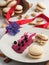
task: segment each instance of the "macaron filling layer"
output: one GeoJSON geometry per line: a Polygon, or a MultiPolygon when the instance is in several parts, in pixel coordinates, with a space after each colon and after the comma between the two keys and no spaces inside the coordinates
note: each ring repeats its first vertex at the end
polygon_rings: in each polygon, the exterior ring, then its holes
{"type": "Polygon", "coordinates": [[[23,11],[23,6],[21,5],[17,5],[15,11],[15,13],[22,13],[23,11]]]}
{"type": "Polygon", "coordinates": [[[44,39],[39,36],[36,36],[37,39],[45,41],[48,41],[48,39],[44,39]]]}
{"type": "Polygon", "coordinates": [[[43,54],[33,54],[29,52],[30,55],[35,56],[39,56],[43,54]]]}
{"type": "Polygon", "coordinates": [[[40,58],[43,54],[43,48],[42,47],[38,45],[33,45],[33,44],[29,47],[28,52],[29,57],[34,58],[40,58]]]}
{"type": "Polygon", "coordinates": [[[4,7],[5,6],[7,5],[6,1],[2,0],[4,1],[0,0],[0,6],[4,7]]]}
{"type": "Polygon", "coordinates": [[[45,7],[42,3],[38,3],[37,6],[43,9],[45,9],[45,7]]]}
{"type": "Polygon", "coordinates": [[[15,0],[10,2],[9,2],[7,6],[7,7],[11,7],[15,5],[17,1],[15,0]]]}
{"type": "Polygon", "coordinates": [[[43,56],[41,55],[35,55],[37,56],[29,54],[27,54],[31,57],[29,58],[37,59],[39,59],[43,56]]]}
{"type": "Polygon", "coordinates": [[[15,13],[22,13],[24,11],[22,10],[17,11],[19,10],[15,11],[15,13]]]}

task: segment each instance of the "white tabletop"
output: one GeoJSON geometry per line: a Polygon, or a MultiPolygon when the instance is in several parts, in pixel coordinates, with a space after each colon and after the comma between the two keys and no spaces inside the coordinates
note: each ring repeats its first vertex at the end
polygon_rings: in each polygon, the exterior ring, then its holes
{"type": "MultiPolygon", "coordinates": [[[[2,61],[5,59],[1,58],[0,59],[0,65],[24,65],[24,63],[21,63],[13,61],[7,64],[2,61]]],[[[46,14],[48,17],[49,15],[48,11],[49,13],[49,3],[48,5],[49,1],[48,3],[49,0],[38,0],[39,1],[45,2],[43,1],[45,1],[46,4],[47,2],[47,10],[48,12],[44,14],[46,14]]],[[[5,29],[3,28],[0,28],[0,35],[0,39],[5,33],[5,29]]],[[[31,65],[44,65],[44,63],[39,63],[37,64],[28,64],[31,65]]],[[[0,27],[1,27],[1,26],[3,22],[2,21],[4,20],[0,20],[0,27]]],[[[35,0],[33,0],[33,1],[34,1],[35,0]]],[[[27,64],[26,63],[26,65],[27,65],[27,64]]],[[[37,1],[37,0],[36,0],[36,1],[37,1]]]]}

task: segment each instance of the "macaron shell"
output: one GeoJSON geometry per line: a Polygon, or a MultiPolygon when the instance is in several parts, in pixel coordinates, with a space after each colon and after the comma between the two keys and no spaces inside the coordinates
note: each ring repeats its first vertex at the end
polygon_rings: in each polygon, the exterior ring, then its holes
{"type": "Polygon", "coordinates": [[[38,3],[37,2],[37,6],[38,6],[43,9],[47,8],[46,7],[42,2],[38,3]]]}
{"type": "Polygon", "coordinates": [[[7,13],[10,9],[10,7],[5,7],[7,8],[3,8],[3,12],[7,13]]]}
{"type": "Polygon", "coordinates": [[[41,46],[37,45],[31,45],[29,48],[28,52],[32,54],[33,55],[41,55],[43,52],[43,50],[41,46]]]}
{"type": "Polygon", "coordinates": [[[22,10],[23,8],[23,6],[21,5],[17,5],[16,8],[16,10],[22,10]]]}
{"type": "Polygon", "coordinates": [[[36,7],[36,9],[42,12],[44,10],[40,8],[41,7],[36,7]]]}
{"type": "Polygon", "coordinates": [[[14,16],[15,13],[13,12],[11,16],[14,16]]]}
{"type": "Polygon", "coordinates": [[[0,0],[0,6],[6,6],[7,5],[6,1],[4,1],[0,0]]]}
{"type": "Polygon", "coordinates": [[[14,0],[7,0],[7,4],[13,1],[14,0]]]}
{"type": "Polygon", "coordinates": [[[48,40],[48,37],[46,35],[42,34],[38,34],[35,36],[37,36],[44,40],[48,40]]]}
{"type": "Polygon", "coordinates": [[[34,59],[38,59],[42,58],[43,55],[39,55],[37,56],[31,55],[29,52],[28,55],[29,57],[34,59]]]}
{"type": "Polygon", "coordinates": [[[37,38],[35,38],[35,42],[42,43],[44,44],[48,41],[41,40],[37,38]]]}
{"type": "Polygon", "coordinates": [[[27,0],[23,0],[19,3],[23,6],[23,10],[22,14],[26,13],[29,9],[29,2],[28,4],[27,0]]]}
{"type": "Polygon", "coordinates": [[[11,2],[7,5],[7,7],[11,7],[15,5],[17,1],[15,0],[11,2]]]}
{"type": "Polygon", "coordinates": [[[23,10],[19,10],[21,11],[16,11],[14,12],[18,14],[23,12],[23,10]]]}
{"type": "Polygon", "coordinates": [[[35,37],[35,42],[41,43],[40,42],[42,41],[40,39],[36,38],[35,37]]]}
{"type": "MultiPolygon", "coordinates": [[[[5,17],[7,13],[3,12],[3,14],[5,17]]],[[[15,13],[14,13],[10,16],[13,17],[15,13]]]]}

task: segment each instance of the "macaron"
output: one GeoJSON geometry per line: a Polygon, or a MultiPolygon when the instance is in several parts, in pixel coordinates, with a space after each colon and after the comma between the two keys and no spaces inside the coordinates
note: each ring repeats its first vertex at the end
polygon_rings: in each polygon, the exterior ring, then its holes
{"type": "MultiPolygon", "coordinates": [[[[10,7],[6,7],[4,8],[3,9],[3,13],[5,17],[7,13],[10,9],[10,7]]],[[[12,17],[14,14],[13,12],[12,17]]]]}
{"type": "Polygon", "coordinates": [[[14,0],[7,0],[7,4],[13,1],[14,0]]]}
{"type": "Polygon", "coordinates": [[[7,13],[10,9],[10,7],[5,7],[4,9],[3,7],[3,12],[7,13]]]}
{"type": "Polygon", "coordinates": [[[36,34],[35,39],[36,42],[42,45],[43,45],[48,41],[48,37],[46,35],[42,34],[36,34]]]}
{"type": "Polygon", "coordinates": [[[0,0],[0,6],[3,7],[7,5],[6,1],[2,0],[0,0]]]}
{"type": "Polygon", "coordinates": [[[15,5],[17,2],[18,1],[14,0],[10,2],[9,3],[7,6],[7,7],[11,7],[15,5]]]}
{"type": "Polygon", "coordinates": [[[41,12],[43,12],[43,9],[39,7],[36,7],[36,11],[37,10],[41,12]]]}
{"type": "Polygon", "coordinates": [[[39,7],[42,9],[45,9],[46,7],[42,2],[38,2],[37,5],[39,7]]]}
{"type": "Polygon", "coordinates": [[[41,46],[37,45],[31,45],[28,50],[28,54],[30,58],[37,59],[41,58],[43,55],[43,48],[41,46]]]}
{"type": "Polygon", "coordinates": [[[19,13],[18,14],[23,12],[23,6],[21,5],[17,5],[15,11],[15,13],[19,13]]]}

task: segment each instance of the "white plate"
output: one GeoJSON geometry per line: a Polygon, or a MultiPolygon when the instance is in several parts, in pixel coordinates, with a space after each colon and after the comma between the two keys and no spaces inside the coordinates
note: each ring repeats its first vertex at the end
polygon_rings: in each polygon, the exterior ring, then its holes
{"type": "MultiPolygon", "coordinates": [[[[49,38],[49,30],[42,29],[36,28],[26,27],[28,28],[24,28],[20,29],[21,31],[15,36],[11,36],[7,34],[3,36],[1,40],[0,41],[0,48],[3,53],[8,57],[14,60],[21,62],[30,63],[34,63],[41,62],[49,60],[49,39],[48,41],[43,47],[44,53],[43,51],[44,54],[42,58],[40,59],[31,59],[27,56],[28,48],[21,54],[16,53],[11,47],[13,43],[13,41],[17,40],[26,32],[30,32],[34,33],[34,32],[38,33],[42,33],[48,36],[48,40],[49,38]],[[30,28],[30,29],[29,30],[29,28],[30,28]]],[[[35,44],[37,43],[32,43],[35,44]]]]}

